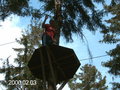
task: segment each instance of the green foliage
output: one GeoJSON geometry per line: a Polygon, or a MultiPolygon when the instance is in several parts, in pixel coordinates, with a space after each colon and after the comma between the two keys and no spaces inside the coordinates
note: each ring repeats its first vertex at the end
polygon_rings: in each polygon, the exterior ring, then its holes
{"type": "Polygon", "coordinates": [[[36,47],[37,48],[41,46],[41,38],[40,34],[42,33],[42,29],[38,26],[40,26],[39,23],[40,22],[34,22],[27,28],[28,29],[24,31],[26,32],[23,32],[22,36],[19,41],[18,39],[17,42],[22,46],[19,48],[14,48],[14,49],[17,53],[17,58],[14,60],[16,65],[13,65],[9,64],[9,57],[8,59],[3,61],[3,67],[0,68],[0,73],[4,73],[5,75],[5,81],[1,82],[1,84],[5,86],[8,90],[13,90],[17,88],[26,88],[30,90],[31,88],[35,88],[33,90],[43,89],[42,88],[42,81],[35,78],[31,73],[28,67],[27,68],[27,64],[31,57],[36,47]],[[35,80],[37,81],[37,85],[20,85],[22,84],[14,85],[8,85],[9,80],[16,80],[20,81],[25,80],[35,80]]]}
{"type": "Polygon", "coordinates": [[[116,43],[120,41],[119,34],[120,36],[120,20],[119,16],[120,18],[120,13],[119,8],[120,10],[120,4],[117,4],[113,6],[105,6],[105,7],[107,11],[108,12],[114,15],[113,16],[111,19],[105,21],[111,25],[107,27],[108,29],[107,30],[103,30],[102,32],[104,35],[104,37],[103,42],[112,43],[116,43]]]}
{"type": "Polygon", "coordinates": [[[82,73],[81,71],[80,73],[75,75],[73,79],[70,80],[69,85],[70,89],[73,90],[78,90],[76,89],[85,90],[99,90],[97,89],[102,90],[107,90],[107,86],[105,85],[106,83],[106,77],[102,78],[102,76],[100,72],[94,67],[96,66],[89,65],[88,64],[84,65],[81,69],[82,73]]]}
{"type": "Polygon", "coordinates": [[[102,24],[101,19],[103,15],[103,11],[99,11],[95,10],[95,6],[91,0],[73,0],[69,1],[71,0],[67,0],[63,2],[62,1],[62,6],[61,15],[63,22],[62,20],[62,24],[61,28],[63,29],[61,29],[65,37],[68,41],[71,39],[72,39],[72,33],[79,33],[82,37],[82,34],[81,34],[84,27],[84,26],[91,31],[95,31],[99,28],[104,28],[106,27],[102,24]]]}
{"type": "Polygon", "coordinates": [[[104,39],[101,41],[99,42],[103,42],[105,43],[112,44],[110,43],[114,44],[120,41],[120,39],[116,36],[118,35],[113,34],[112,32],[112,34],[108,33],[106,34],[104,34],[103,37],[104,39]]]}
{"type": "Polygon", "coordinates": [[[28,2],[30,0],[1,0],[0,3],[0,20],[3,20],[7,17],[12,14],[16,14],[21,16],[25,16],[29,14],[29,8],[30,10],[28,2]]]}
{"type": "MultiPolygon", "coordinates": [[[[108,67],[109,69],[108,73],[109,71],[109,73],[114,75],[116,76],[120,76],[120,1],[118,0],[112,0],[112,1],[111,5],[107,6],[105,6],[105,8],[107,12],[112,14],[113,15],[111,19],[105,21],[110,24],[107,28],[107,30],[103,30],[102,33],[104,34],[102,42],[108,43],[110,44],[114,44],[112,43],[116,44],[116,47],[108,52],[107,52],[109,56],[110,54],[111,58],[109,61],[105,62],[104,62],[103,66],[108,67]]],[[[119,85],[120,83],[114,83],[112,84],[113,86],[113,90],[118,90],[120,88],[119,85]]]]}
{"type": "Polygon", "coordinates": [[[43,14],[52,13],[49,15],[54,15],[56,17],[55,21],[60,24],[57,26],[61,27],[59,28],[63,33],[67,41],[72,40],[72,33],[77,33],[81,35],[81,36],[83,35],[82,32],[84,27],[85,27],[91,31],[95,31],[99,28],[105,29],[105,27],[103,23],[102,22],[102,18],[104,14],[104,11],[102,10],[100,11],[96,9],[95,3],[104,3],[104,0],[65,0],[60,3],[60,5],[54,6],[57,4],[53,1],[55,0],[39,0],[40,4],[41,2],[45,4],[43,5],[41,5],[42,10],[36,9],[32,6],[30,6],[30,0],[1,0],[0,9],[0,20],[3,20],[8,16],[12,14],[16,14],[20,16],[33,16],[39,18],[41,18],[43,14]],[[60,22],[62,23],[59,23],[60,22]]]}
{"type": "Polygon", "coordinates": [[[109,68],[109,73],[116,75],[120,75],[120,45],[117,45],[115,49],[109,51],[108,54],[112,57],[110,61],[104,63],[104,66],[109,68]]]}
{"type": "Polygon", "coordinates": [[[119,90],[120,88],[120,83],[112,83],[113,87],[112,90],[119,90]]]}
{"type": "Polygon", "coordinates": [[[120,46],[119,44],[120,40],[120,36],[119,38],[120,34],[120,17],[119,19],[120,15],[120,10],[119,12],[120,7],[120,3],[117,3],[115,4],[111,6],[112,5],[108,6],[105,6],[106,10],[112,14],[113,14],[113,17],[110,19],[105,21],[111,25],[109,26],[107,31],[104,31],[102,32],[104,35],[102,43],[103,42],[112,44],[110,43],[117,43],[117,45],[115,49],[109,51],[108,54],[109,55],[112,57],[111,60],[105,63],[104,66],[109,68],[109,70],[110,68],[109,73],[111,73],[115,75],[120,75],[119,71],[120,72],[119,64],[120,66],[120,46]]]}
{"type": "MultiPolygon", "coordinates": [[[[45,0],[47,1],[44,0],[46,3],[45,7],[43,8],[47,11],[53,11],[54,13],[55,5],[54,0],[45,0]]],[[[41,1],[42,1],[42,0],[41,0],[41,1]]]]}

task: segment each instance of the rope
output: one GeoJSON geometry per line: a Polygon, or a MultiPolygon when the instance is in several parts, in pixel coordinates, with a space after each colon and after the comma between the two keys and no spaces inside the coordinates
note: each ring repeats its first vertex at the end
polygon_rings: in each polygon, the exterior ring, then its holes
{"type": "Polygon", "coordinates": [[[90,58],[81,59],[80,61],[82,61],[92,59],[104,57],[109,56],[107,55],[102,55],[98,56],[90,58]]]}
{"type": "Polygon", "coordinates": [[[0,44],[0,46],[2,46],[14,43],[17,41],[12,41],[14,42],[3,43],[5,44],[0,44]]]}
{"type": "MultiPolygon", "coordinates": [[[[86,58],[79,60],[82,61],[92,59],[104,57],[108,56],[110,55],[102,55],[98,56],[90,58],[86,58]]],[[[2,46],[14,43],[17,41],[12,41],[14,42],[3,43],[5,44],[0,44],[0,46],[2,46]]],[[[1,60],[1,59],[0,58],[0,60],[1,60]]]]}

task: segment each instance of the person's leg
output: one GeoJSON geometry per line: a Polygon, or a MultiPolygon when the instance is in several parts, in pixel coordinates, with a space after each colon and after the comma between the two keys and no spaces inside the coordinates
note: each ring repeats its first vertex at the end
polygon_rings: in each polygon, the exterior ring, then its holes
{"type": "Polygon", "coordinates": [[[53,44],[53,40],[52,39],[49,35],[46,35],[46,45],[52,45],[53,44]]]}
{"type": "Polygon", "coordinates": [[[48,45],[52,45],[53,43],[53,42],[52,38],[48,35],[47,34],[43,34],[42,39],[42,45],[44,46],[48,45]]]}
{"type": "Polygon", "coordinates": [[[46,44],[46,34],[43,34],[42,37],[42,45],[45,46],[46,44]]]}

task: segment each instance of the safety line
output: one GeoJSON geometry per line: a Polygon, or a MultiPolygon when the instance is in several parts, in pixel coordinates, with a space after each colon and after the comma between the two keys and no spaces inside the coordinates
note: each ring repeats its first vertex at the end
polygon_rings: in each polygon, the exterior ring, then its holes
{"type": "Polygon", "coordinates": [[[5,44],[0,44],[0,46],[2,46],[14,43],[17,41],[12,41],[14,42],[3,43],[5,44]]]}
{"type": "Polygon", "coordinates": [[[80,61],[88,60],[98,58],[109,56],[110,55],[101,55],[99,56],[98,56],[90,58],[81,59],[80,61]]]}

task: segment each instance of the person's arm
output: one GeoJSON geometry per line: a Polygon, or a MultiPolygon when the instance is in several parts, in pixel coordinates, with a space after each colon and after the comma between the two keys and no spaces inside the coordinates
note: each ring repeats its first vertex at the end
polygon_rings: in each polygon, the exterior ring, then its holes
{"type": "Polygon", "coordinates": [[[42,24],[42,28],[45,28],[45,23],[48,18],[48,16],[46,15],[44,20],[42,24]]]}

